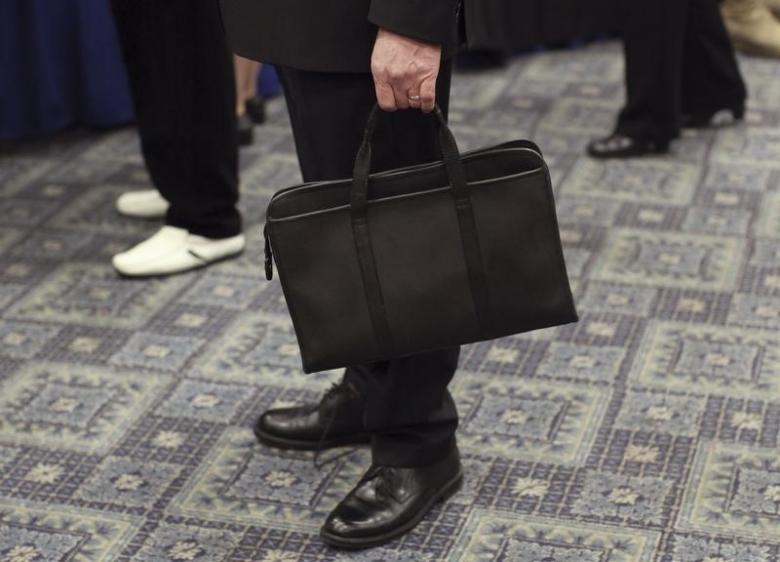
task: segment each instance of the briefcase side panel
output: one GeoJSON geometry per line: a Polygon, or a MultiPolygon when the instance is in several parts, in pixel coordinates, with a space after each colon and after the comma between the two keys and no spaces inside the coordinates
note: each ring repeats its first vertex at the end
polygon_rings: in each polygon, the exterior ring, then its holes
{"type": "Polygon", "coordinates": [[[546,172],[542,170],[536,174],[483,186],[471,192],[488,286],[490,305],[491,332],[484,337],[498,337],[573,322],[577,320],[562,252],[551,186],[546,172]]]}
{"type": "Polygon", "coordinates": [[[397,350],[430,349],[451,346],[461,341],[475,340],[480,333],[463,252],[456,211],[449,190],[443,190],[416,196],[375,203],[369,206],[368,221],[370,225],[372,242],[389,323],[397,350]]]}
{"type": "Polygon", "coordinates": [[[370,315],[348,207],[328,208],[334,202],[321,198],[320,190],[345,189],[344,182],[290,189],[284,197],[313,198],[305,208],[319,211],[281,219],[278,214],[302,210],[295,202],[276,200],[269,207],[269,234],[276,257],[277,267],[300,345],[305,371],[310,372],[405,356],[573,322],[578,320],[564,263],[550,179],[541,156],[524,147],[472,160],[471,177],[489,176],[486,165],[499,171],[524,169],[522,174],[471,183],[470,190],[489,296],[487,315],[476,311],[451,192],[445,188],[430,188],[439,184],[441,170],[434,166],[410,172],[398,171],[385,178],[396,197],[369,202],[368,226],[393,344],[377,341],[370,315]]]}
{"type": "Polygon", "coordinates": [[[345,211],[319,214],[300,219],[269,222],[269,233],[276,260],[278,273],[288,305],[300,346],[305,372],[312,372],[325,366],[345,366],[345,358],[367,359],[381,355],[376,341],[367,306],[354,244],[349,214],[345,211]]]}

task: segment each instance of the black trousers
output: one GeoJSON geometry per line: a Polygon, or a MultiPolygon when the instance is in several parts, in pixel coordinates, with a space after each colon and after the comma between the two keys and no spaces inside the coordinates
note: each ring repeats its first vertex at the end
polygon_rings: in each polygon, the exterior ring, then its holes
{"type": "MultiPolygon", "coordinates": [[[[447,454],[454,445],[454,436],[458,423],[457,409],[447,387],[457,368],[459,349],[450,349],[411,357],[348,368],[344,379],[354,384],[365,398],[365,426],[373,434],[372,451],[374,463],[392,466],[417,466],[435,462],[447,454]]],[[[376,102],[372,77],[368,74],[343,74],[310,72],[280,67],[280,75],[286,97],[302,173],[305,181],[331,180],[351,177],[356,154],[362,138],[367,116],[376,102]]],[[[410,110],[382,115],[375,134],[373,170],[379,171],[432,161],[441,158],[432,118],[417,111],[410,110]]],[[[437,86],[437,101],[445,112],[448,106],[451,71],[449,63],[444,63],[437,86]]],[[[335,325],[333,329],[349,329],[335,325]]]]}
{"type": "Polygon", "coordinates": [[[624,46],[626,62],[627,104],[620,115],[617,132],[634,137],[655,140],[668,140],[679,136],[682,114],[700,116],[743,104],[747,94],[727,31],[722,20],[717,0],[641,0],[633,2],[621,2],[624,46]]]}
{"type": "Polygon", "coordinates": [[[238,149],[235,111],[233,63],[222,28],[217,0],[111,0],[134,100],[143,154],[154,185],[170,204],[166,224],[186,229],[195,234],[212,238],[232,237],[242,232],[241,218],[236,206],[238,199],[238,149]]]}

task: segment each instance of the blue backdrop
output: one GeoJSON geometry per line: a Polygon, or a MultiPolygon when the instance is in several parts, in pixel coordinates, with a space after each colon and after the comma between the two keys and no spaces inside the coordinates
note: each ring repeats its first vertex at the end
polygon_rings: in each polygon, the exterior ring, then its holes
{"type": "MultiPolygon", "coordinates": [[[[0,139],[5,140],[41,136],[73,126],[107,127],[132,121],[132,104],[108,0],[0,0],[0,139]]],[[[264,69],[263,90],[268,96],[279,92],[273,68],[264,69]]]]}

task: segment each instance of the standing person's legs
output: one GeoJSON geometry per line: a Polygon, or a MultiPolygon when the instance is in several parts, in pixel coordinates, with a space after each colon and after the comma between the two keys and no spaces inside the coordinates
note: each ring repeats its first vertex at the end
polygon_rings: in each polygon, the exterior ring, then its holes
{"type": "Polygon", "coordinates": [[[258,96],[257,85],[261,64],[253,60],[244,58],[238,55],[234,55],[235,84],[236,94],[236,112],[238,140],[242,147],[253,143],[254,137],[253,124],[264,122],[265,116],[264,101],[258,96]]]}
{"type": "Polygon", "coordinates": [[[241,115],[246,112],[245,102],[257,96],[257,88],[258,76],[261,69],[261,63],[234,54],[235,84],[236,82],[236,114],[241,115]]]}
{"type": "MultiPolygon", "coordinates": [[[[372,435],[373,466],[328,517],[322,529],[322,537],[330,545],[349,548],[364,548],[383,544],[411,530],[438,500],[449,496],[460,484],[462,473],[454,435],[457,427],[457,412],[447,387],[456,369],[459,352],[457,348],[348,368],[341,384],[334,386],[319,403],[266,411],[254,429],[261,443],[284,448],[317,449],[348,443],[361,443],[372,435]]],[[[303,176],[306,181],[349,178],[369,113],[376,100],[371,75],[315,73],[280,68],[303,176]]],[[[433,117],[411,110],[381,115],[374,137],[374,170],[390,169],[440,159],[433,117]]],[[[450,65],[446,63],[437,83],[439,104],[446,110],[449,95],[450,65]]]]}
{"type": "Polygon", "coordinates": [[[626,68],[626,84],[627,102],[619,117],[616,131],[628,137],[666,142],[680,135],[682,68],[689,0],[641,0],[637,2],[621,3],[623,10],[621,16],[626,68]]]}
{"type": "MultiPolygon", "coordinates": [[[[460,349],[454,348],[394,360],[378,365],[367,366],[364,389],[366,398],[365,407],[365,427],[373,434],[372,447],[373,464],[384,466],[409,467],[429,465],[442,459],[455,449],[455,435],[458,425],[458,415],[455,403],[447,388],[457,368],[460,349]]],[[[345,374],[350,377],[352,369],[345,374]]]]}
{"type": "MultiPolygon", "coordinates": [[[[451,397],[446,389],[457,367],[458,349],[453,349],[347,369],[344,380],[360,391],[365,403],[364,429],[374,434],[373,451],[375,463],[391,466],[413,466],[433,462],[446,455],[454,445],[454,434],[457,427],[457,412],[451,397]]],[[[301,166],[305,182],[351,177],[355,157],[362,138],[367,116],[376,101],[372,79],[369,75],[312,73],[282,68],[280,74],[286,95],[301,166]]],[[[411,110],[381,115],[375,135],[373,169],[379,171],[422,163],[440,158],[433,117],[411,110]]],[[[437,101],[444,111],[448,109],[451,66],[445,63],[438,81],[437,101]]]]}
{"type": "Polygon", "coordinates": [[[730,109],[737,118],[743,117],[747,90],[740,71],[729,36],[724,25],[717,0],[690,0],[690,7],[687,20],[682,93],[682,111],[693,123],[703,126],[709,124],[710,118],[719,110],[730,109]]]}
{"type": "Polygon", "coordinates": [[[135,103],[139,133],[144,157],[158,195],[153,191],[126,194],[117,201],[119,211],[132,216],[159,217],[165,210],[166,227],[146,241],[114,257],[114,266],[122,274],[132,276],[164,275],[188,270],[240,253],[245,245],[238,207],[238,160],[232,59],[221,27],[218,0],[113,0],[113,6],[135,103]]]}

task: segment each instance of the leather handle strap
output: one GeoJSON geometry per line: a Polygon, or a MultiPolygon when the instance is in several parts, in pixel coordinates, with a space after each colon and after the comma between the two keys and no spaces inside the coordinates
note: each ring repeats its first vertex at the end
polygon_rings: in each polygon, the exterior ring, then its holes
{"type": "MultiPolygon", "coordinates": [[[[372,156],[372,141],[380,111],[379,107],[375,105],[368,118],[362,142],[356,157],[350,199],[350,209],[354,239],[361,270],[371,320],[379,351],[391,356],[393,349],[393,339],[387,316],[367,219],[369,182],[372,156]]],[[[478,322],[482,335],[486,332],[488,314],[490,310],[487,285],[475,217],[465,172],[455,138],[448,126],[441,110],[437,104],[434,113],[438,127],[439,141],[457,215],[462,245],[478,322]]]]}
{"type": "MultiPolygon", "coordinates": [[[[377,123],[381,111],[376,104],[369,114],[362,142],[357,154],[354,167],[352,188],[350,197],[352,217],[365,215],[367,210],[368,188],[372,158],[372,142],[377,123]]],[[[470,199],[466,178],[456,141],[438,104],[432,115],[436,118],[440,146],[451,185],[453,196],[456,200],[470,199]]]]}

